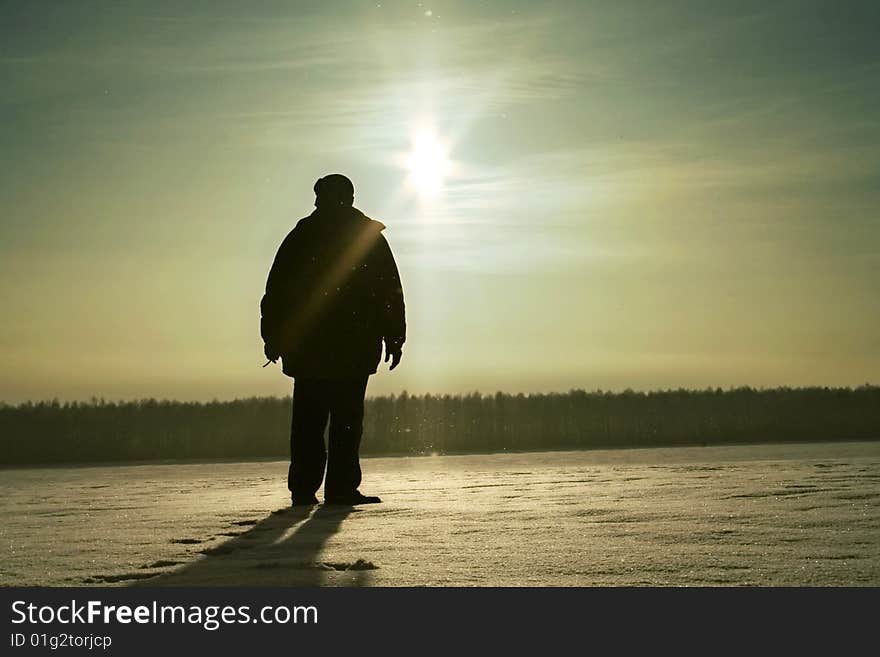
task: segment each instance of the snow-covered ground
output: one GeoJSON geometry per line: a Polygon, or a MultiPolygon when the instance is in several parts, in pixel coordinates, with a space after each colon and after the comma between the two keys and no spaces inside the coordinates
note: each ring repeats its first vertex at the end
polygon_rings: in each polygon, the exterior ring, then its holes
{"type": "Polygon", "coordinates": [[[437,457],[364,459],[364,493],[383,495],[383,505],[289,510],[285,486],[286,462],[261,462],[22,469],[0,471],[0,585],[142,584],[463,586],[724,585],[880,585],[880,442],[535,453],[437,457]]]}

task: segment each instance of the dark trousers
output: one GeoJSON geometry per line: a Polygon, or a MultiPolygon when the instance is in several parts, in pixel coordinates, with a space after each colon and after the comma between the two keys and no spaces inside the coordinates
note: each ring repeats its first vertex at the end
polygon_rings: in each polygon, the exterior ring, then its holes
{"type": "Polygon", "coordinates": [[[322,483],[326,468],[325,497],[349,496],[356,491],[361,482],[361,471],[359,463],[359,448],[363,429],[364,399],[368,377],[345,379],[321,379],[297,377],[294,385],[291,432],[291,461],[288,477],[288,487],[293,497],[305,499],[314,495],[322,483]],[[324,433],[329,420],[328,448],[325,450],[324,433]]]}

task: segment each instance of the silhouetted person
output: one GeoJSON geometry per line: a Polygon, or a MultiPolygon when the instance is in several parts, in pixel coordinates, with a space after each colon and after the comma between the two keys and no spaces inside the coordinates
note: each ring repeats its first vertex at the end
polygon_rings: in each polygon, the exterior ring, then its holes
{"type": "Polygon", "coordinates": [[[326,465],[325,503],[358,504],[381,501],[378,497],[363,496],[358,490],[361,480],[359,449],[363,425],[364,399],[368,376],[376,372],[385,343],[385,361],[392,360],[390,369],[394,369],[401,359],[406,327],[403,295],[399,275],[391,250],[381,231],[386,227],[353,207],[354,188],[351,180],[337,173],[318,179],[314,187],[316,211],[299,221],[281,244],[269,274],[261,307],[261,330],[266,358],[275,363],[280,356],[284,373],[294,378],[291,438],[291,463],[287,480],[293,505],[317,504],[316,492],[324,479],[326,465]],[[329,419],[328,449],[324,443],[324,432],[329,419]]]}

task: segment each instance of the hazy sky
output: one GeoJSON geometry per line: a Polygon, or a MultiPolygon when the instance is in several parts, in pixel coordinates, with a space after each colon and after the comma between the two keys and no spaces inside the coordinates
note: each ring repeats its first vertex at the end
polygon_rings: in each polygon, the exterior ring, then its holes
{"type": "Polygon", "coordinates": [[[354,179],[357,207],[383,222],[400,268],[407,301],[409,336],[400,368],[373,376],[368,393],[545,390],[880,383],[880,13],[874,2],[477,2],[221,2],[217,1],[41,2],[0,2],[0,400],[171,397],[202,400],[289,393],[291,381],[263,363],[258,305],[275,249],[297,219],[311,213],[315,178],[338,170],[354,179]],[[451,161],[442,188],[429,195],[415,185],[405,164],[418,134],[433,134],[451,161]]]}

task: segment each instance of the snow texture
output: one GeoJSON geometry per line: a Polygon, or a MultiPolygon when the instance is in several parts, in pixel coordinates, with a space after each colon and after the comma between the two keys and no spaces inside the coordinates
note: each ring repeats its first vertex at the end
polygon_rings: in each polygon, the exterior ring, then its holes
{"type": "Polygon", "coordinates": [[[0,572],[1,585],[366,585],[401,586],[880,585],[880,442],[501,454],[493,455],[363,459],[365,493],[382,495],[383,504],[360,507],[288,508],[285,462],[166,464],[4,470],[0,484],[0,542],[4,551],[0,572]]]}

